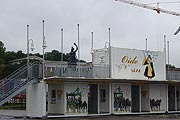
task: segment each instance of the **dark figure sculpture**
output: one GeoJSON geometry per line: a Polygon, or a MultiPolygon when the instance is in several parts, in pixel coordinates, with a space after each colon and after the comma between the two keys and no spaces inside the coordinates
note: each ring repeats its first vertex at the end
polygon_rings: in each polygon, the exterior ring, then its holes
{"type": "Polygon", "coordinates": [[[71,51],[68,56],[68,65],[77,65],[76,53],[78,49],[78,46],[76,44],[75,42],[74,44],[76,48],[76,50],[73,49],[75,48],[71,47],[71,51]]]}

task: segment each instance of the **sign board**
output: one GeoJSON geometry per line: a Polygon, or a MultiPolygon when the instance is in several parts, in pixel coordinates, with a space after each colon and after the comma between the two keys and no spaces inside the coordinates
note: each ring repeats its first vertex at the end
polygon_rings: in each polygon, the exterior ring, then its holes
{"type": "Polygon", "coordinates": [[[147,80],[164,80],[166,79],[165,74],[166,76],[165,69],[165,56],[164,52],[156,51],[137,50],[133,49],[125,49],[112,47],[111,50],[111,72],[112,78],[119,79],[128,79],[147,80]]]}

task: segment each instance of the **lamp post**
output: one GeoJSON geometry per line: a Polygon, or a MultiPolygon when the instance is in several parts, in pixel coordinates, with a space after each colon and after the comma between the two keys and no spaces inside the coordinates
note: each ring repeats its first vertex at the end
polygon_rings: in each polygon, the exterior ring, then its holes
{"type": "Polygon", "coordinates": [[[109,46],[109,42],[105,42],[105,44],[104,48],[108,48],[109,46]],[[107,46],[107,44],[108,44],[108,45],[107,46]]]}
{"type": "Polygon", "coordinates": [[[31,41],[31,48],[30,48],[32,52],[34,49],[34,43],[32,39],[29,39],[29,25],[27,25],[27,78],[29,78],[29,69],[28,71],[29,67],[29,60],[30,62],[29,57],[29,44],[31,41]]]}
{"type": "Polygon", "coordinates": [[[46,21],[42,20],[43,26],[43,46],[42,44],[43,52],[43,62],[42,60],[43,63],[42,68],[43,66],[42,71],[42,75],[44,81],[44,66],[45,68],[44,61],[44,52],[47,46],[46,45],[45,37],[44,32],[44,22],[46,21]]]}

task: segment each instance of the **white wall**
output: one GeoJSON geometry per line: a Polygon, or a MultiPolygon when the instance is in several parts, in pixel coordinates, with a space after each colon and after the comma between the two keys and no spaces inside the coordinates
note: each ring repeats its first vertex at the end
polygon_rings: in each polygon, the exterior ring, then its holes
{"type": "Polygon", "coordinates": [[[101,49],[93,50],[92,54],[93,62],[92,60],[93,66],[93,77],[100,78],[108,78],[110,74],[109,73],[109,50],[108,48],[105,48],[101,49]]]}
{"type": "Polygon", "coordinates": [[[114,99],[115,101],[114,96],[115,91],[116,93],[117,88],[119,88],[120,87],[123,94],[123,98],[128,99],[131,101],[132,100],[131,97],[131,84],[126,83],[128,84],[123,83],[125,84],[121,83],[122,84],[118,83],[112,83],[112,103],[113,111],[111,112],[115,113],[128,112],[130,112],[131,110],[131,106],[129,111],[128,110],[126,111],[124,110],[122,111],[118,109],[117,112],[114,107],[114,99]]]}
{"type": "Polygon", "coordinates": [[[166,106],[167,102],[166,95],[167,94],[166,91],[166,85],[160,84],[150,84],[149,87],[149,98],[151,99],[155,99],[155,100],[159,99],[157,100],[161,99],[162,102],[161,103],[160,111],[166,111],[166,106]]]}
{"type": "Polygon", "coordinates": [[[88,113],[88,107],[86,111],[79,110],[81,111],[79,112],[78,113],[76,109],[75,112],[70,109],[67,109],[67,93],[71,93],[74,92],[78,87],[81,93],[81,96],[82,102],[86,101],[88,105],[88,83],[78,82],[69,82],[71,83],[66,82],[65,84],[64,82],[64,91],[65,95],[64,99],[65,103],[64,101],[65,109],[65,114],[71,115],[78,114],[78,115],[80,114],[87,115],[88,113]]]}
{"type": "Polygon", "coordinates": [[[48,87],[48,113],[53,113],[64,114],[64,85],[63,83],[60,83],[56,84],[49,84],[48,87]],[[52,90],[55,90],[56,91],[56,98],[52,100],[52,90]],[[61,90],[62,92],[61,96],[58,96],[57,94],[58,90],[61,90]]]}
{"type": "Polygon", "coordinates": [[[142,85],[141,88],[141,111],[145,111],[146,112],[150,110],[150,104],[149,91],[149,85],[142,85]]]}
{"type": "Polygon", "coordinates": [[[104,49],[100,49],[94,50],[92,56],[93,54],[93,65],[109,65],[109,49],[107,48],[102,48],[104,49]]]}
{"type": "Polygon", "coordinates": [[[26,96],[27,98],[26,101],[27,99],[26,104],[26,112],[28,117],[42,117],[46,116],[46,86],[45,82],[42,81],[42,82],[35,84],[31,84],[27,89],[27,96],[26,96]]]}

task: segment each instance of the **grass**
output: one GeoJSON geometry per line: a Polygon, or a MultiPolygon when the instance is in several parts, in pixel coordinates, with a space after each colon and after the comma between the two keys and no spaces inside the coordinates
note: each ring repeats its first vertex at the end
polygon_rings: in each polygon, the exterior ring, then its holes
{"type": "Polygon", "coordinates": [[[0,105],[0,109],[7,109],[20,110],[25,110],[26,108],[26,103],[7,103],[3,104],[1,107],[0,105]]]}

